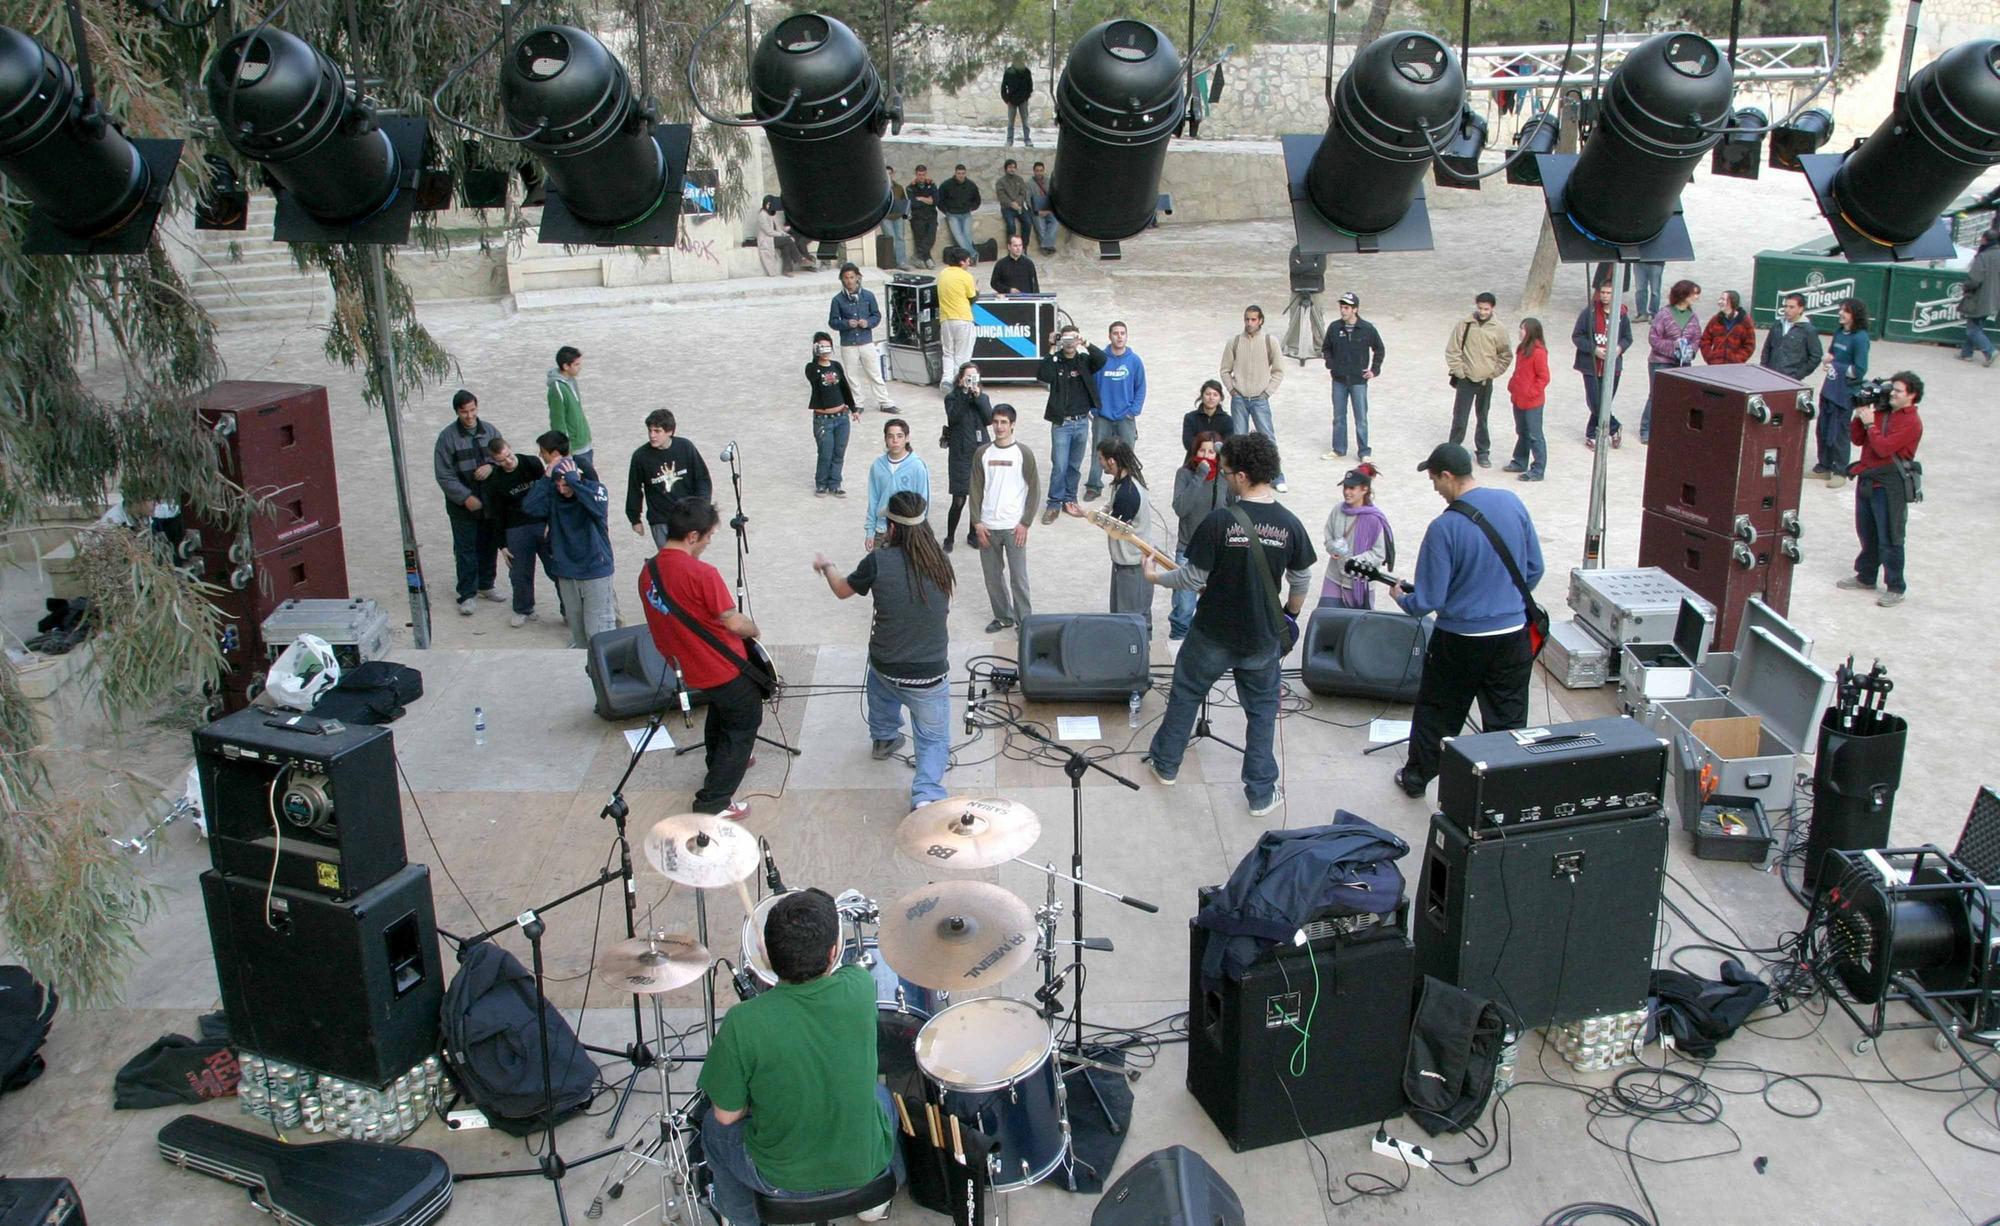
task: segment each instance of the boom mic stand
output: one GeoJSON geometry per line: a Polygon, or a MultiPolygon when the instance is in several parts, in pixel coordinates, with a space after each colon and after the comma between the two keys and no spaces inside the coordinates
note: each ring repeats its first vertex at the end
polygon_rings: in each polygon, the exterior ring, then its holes
{"type": "MultiPolygon", "coordinates": [[[[746,558],[750,551],[747,532],[748,518],[743,509],[739,445],[733,440],[723,448],[719,458],[729,465],[735,512],[728,521],[735,538],[735,598],[737,607],[746,617],[751,616],[746,581],[746,558]]],[[[794,756],[800,755],[802,751],[782,739],[782,725],[778,725],[779,737],[773,738],[759,733],[755,739],[794,756]]],[[[676,747],[675,757],[690,751],[696,746],[676,747]]]]}

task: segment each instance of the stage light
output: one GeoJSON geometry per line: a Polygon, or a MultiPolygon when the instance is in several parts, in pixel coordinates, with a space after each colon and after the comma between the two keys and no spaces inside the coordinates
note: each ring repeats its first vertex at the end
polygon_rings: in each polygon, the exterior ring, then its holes
{"type": "Polygon", "coordinates": [[[231,162],[210,152],[201,159],[209,172],[195,206],[193,223],[196,230],[239,231],[247,229],[249,195],[231,162]]]}
{"type": "Polygon", "coordinates": [[[459,199],[461,207],[477,209],[500,208],[505,206],[509,179],[509,173],[492,165],[486,160],[478,143],[470,140],[460,141],[460,150],[462,170],[459,182],[459,199]]]}
{"type": "Polygon", "coordinates": [[[129,254],[145,250],[180,154],[181,141],[130,140],[84,91],[72,66],[25,33],[0,25],[0,173],[32,203],[23,249],[31,254],[129,254]]]}
{"type": "Polygon", "coordinates": [[[1754,107],[1745,107],[1735,111],[1721,141],[1714,148],[1711,160],[1711,172],[1720,176],[1753,179],[1759,178],[1761,146],[1769,123],[1766,112],[1754,107]]]}
{"type": "Polygon", "coordinates": [[[1693,259],[1693,249],[1680,213],[1679,197],[1701,159],[1721,138],[1730,110],[1734,71],[1711,41],[1693,33],[1671,32],[1654,36],[1630,52],[1611,76],[1603,89],[1597,121],[1579,155],[1542,154],[1538,159],[1560,258],[1565,262],[1693,259]]]}
{"type": "Polygon", "coordinates": [[[763,36],[750,65],[751,109],[768,136],[787,222],[804,238],[840,242],[863,235],[881,223],[892,202],[880,141],[889,121],[881,82],[863,43],[846,24],[821,14],[803,13],[786,18],[763,36]]]}
{"type": "Polygon", "coordinates": [[[1406,31],[1385,35],[1359,51],[1336,87],[1331,120],[1322,138],[1290,134],[1282,137],[1297,243],[1305,253],[1430,249],[1432,239],[1422,195],[1423,172],[1438,147],[1460,129],[1465,97],[1463,70],[1455,54],[1439,40],[1427,34],[1406,31]]]}
{"type": "Polygon", "coordinates": [[[2000,40],[1962,42],[1913,75],[1888,116],[1866,140],[1846,155],[1804,155],[1798,159],[1849,261],[1949,259],[1955,252],[1942,214],[1982,171],[2000,162],[2000,40]]]}
{"type": "Polygon", "coordinates": [[[1773,128],[1770,135],[1769,166],[1774,169],[1797,171],[1801,169],[1798,159],[1801,155],[1814,153],[1831,138],[1834,118],[1825,108],[1811,108],[1794,117],[1790,123],[1773,128]]]}
{"type": "Polygon", "coordinates": [[[237,152],[258,163],[278,189],[277,238],[287,242],[352,242],[394,244],[406,239],[416,179],[422,160],[424,121],[380,117],[351,90],[340,68],[316,48],[283,30],[265,27],[236,34],[215,53],[205,74],[205,90],[226,142],[237,152]]]}
{"type": "Polygon", "coordinates": [[[1433,172],[1434,182],[1440,187],[1461,189],[1480,190],[1479,159],[1488,139],[1488,125],[1483,116],[1467,105],[1462,108],[1458,123],[1449,141],[1437,157],[1433,172]]]}
{"type": "Polygon", "coordinates": [[[1113,242],[1137,235],[1153,220],[1159,204],[1159,183],[1172,133],[1186,110],[1186,79],[1176,51],[1165,32],[1142,21],[1120,19],[1093,26],[1073,46],[1057,86],[1055,106],[1060,131],[1050,195],[1052,212],[1064,227],[1086,238],[1113,242]]]}
{"type": "Polygon", "coordinates": [[[624,65],[592,34],[570,26],[546,25],[534,28],[516,42],[503,65],[500,83],[501,105],[511,132],[519,137],[544,170],[547,184],[539,237],[541,242],[604,245],[671,246],[676,242],[681,192],[691,134],[689,126],[660,124],[636,98],[624,65]]]}
{"type": "Polygon", "coordinates": [[[1542,182],[1538,155],[1554,152],[1560,140],[1560,120],[1556,111],[1543,110],[1528,119],[1519,130],[1515,144],[1508,154],[1511,160],[1506,175],[1507,183],[1515,185],[1538,186],[1542,182]],[[1515,157],[1515,152],[1521,152],[1521,156],[1515,157]]]}

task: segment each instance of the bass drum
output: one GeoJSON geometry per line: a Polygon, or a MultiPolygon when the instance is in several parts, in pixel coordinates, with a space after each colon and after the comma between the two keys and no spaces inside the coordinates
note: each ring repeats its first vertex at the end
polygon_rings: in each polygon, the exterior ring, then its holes
{"type": "Polygon", "coordinates": [[[916,1043],[916,1064],[938,1091],[940,1105],[948,1112],[973,1120],[976,1128],[998,1142],[992,1185],[995,1191],[1011,1191],[1041,1182],[1062,1164],[1066,1152],[1059,1071],[1048,1024],[1029,1003],[994,996],[966,1001],[945,1009],[923,1026],[916,1043]]]}

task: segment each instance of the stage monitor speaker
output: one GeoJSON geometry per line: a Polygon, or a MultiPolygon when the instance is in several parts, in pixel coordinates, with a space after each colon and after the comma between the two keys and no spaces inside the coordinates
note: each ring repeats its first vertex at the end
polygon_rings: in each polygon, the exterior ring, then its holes
{"type": "Polygon", "coordinates": [[[1423,660],[1434,624],[1428,619],[1415,619],[1399,611],[1354,609],[1325,605],[1313,611],[1306,628],[1301,662],[1304,684],[1314,694],[1413,703],[1421,681],[1423,660]]]}
{"type": "Polygon", "coordinates": [[[643,623],[617,628],[591,636],[585,666],[595,694],[594,712],[602,719],[621,722],[678,705],[672,672],[652,641],[650,626],[643,623]]]}
{"type": "Polygon", "coordinates": [[[1018,632],[1018,663],[1022,694],[1031,701],[1125,702],[1133,692],[1150,688],[1150,649],[1145,619],[1136,614],[1091,613],[1087,614],[1034,614],[1022,620],[1018,632]]]}
{"type": "Polygon", "coordinates": [[[1227,939],[1191,923],[1188,1088],[1236,1152],[1386,1120],[1406,1109],[1401,1080],[1408,1048],[1415,977],[1412,944],[1401,927],[1386,926],[1310,940],[1306,947],[1278,946],[1254,963],[1241,981],[1224,978],[1212,992],[1204,988],[1200,973],[1208,941],[1227,939]]]}
{"type": "Polygon", "coordinates": [[[256,879],[205,872],[200,876],[221,996],[233,1042],[238,1048],[373,1087],[385,1086],[438,1049],[443,982],[428,867],[411,864],[366,893],[344,902],[256,879]]]}
{"type": "Polygon", "coordinates": [[[1530,828],[1498,838],[1474,838],[1442,813],[1432,816],[1414,917],[1417,970],[1501,1004],[1526,1029],[1638,1009],[1648,996],[1669,826],[1663,809],[1643,815],[1544,830],[1530,828]]]}
{"type": "Polygon", "coordinates": [[[1241,1202],[1229,1184],[1197,1153],[1179,1144],[1152,1152],[1137,1162],[1102,1193],[1090,1220],[1090,1226],[1244,1226],[1246,1220],[1241,1202]]]}
{"type": "Polygon", "coordinates": [[[1825,710],[1819,728],[1813,780],[1813,808],[1802,877],[1807,890],[1816,886],[1828,852],[1888,848],[1894,804],[1900,781],[1908,729],[1904,718],[1889,713],[1874,716],[1882,730],[1867,736],[1840,729],[1841,712],[1836,705],[1825,710]]]}
{"type": "Polygon", "coordinates": [[[197,774],[209,827],[212,863],[217,871],[262,881],[271,879],[275,857],[277,884],[340,899],[353,898],[388,879],[407,864],[392,735],[385,728],[355,724],[335,733],[301,731],[300,727],[319,727],[312,717],[300,717],[299,728],[283,726],[293,713],[252,707],[224,717],[194,732],[197,774]]]}

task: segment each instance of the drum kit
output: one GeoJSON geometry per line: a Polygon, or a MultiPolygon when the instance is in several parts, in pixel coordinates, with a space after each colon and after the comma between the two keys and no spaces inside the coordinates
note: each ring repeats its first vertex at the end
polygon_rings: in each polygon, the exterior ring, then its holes
{"type": "MultiPolygon", "coordinates": [[[[1109,940],[1058,938],[1058,879],[1148,911],[1158,908],[1023,858],[1040,841],[1041,819],[1026,806],[1004,798],[955,797],[917,808],[901,822],[894,840],[903,856],[930,866],[970,872],[1019,863],[1047,875],[1047,899],[1036,909],[999,885],[965,878],[931,882],[885,905],[851,889],[834,898],[840,921],[840,963],[867,968],[876,983],[879,1073],[893,1082],[921,1075],[928,1098],[988,1136],[996,1145],[988,1166],[997,1192],[1027,1187],[1065,1169],[1073,1189],[1077,1165],[1070,1124],[1066,1079],[1080,1069],[1137,1077],[1121,1066],[1088,1059],[1058,1042],[1062,987],[1083,949],[1110,951],[1109,940]],[[1044,982],[1031,1001],[996,995],[953,1001],[953,995],[993,987],[1038,961],[1044,982]]],[[[708,1226],[698,1202],[702,1172],[687,1157],[705,1104],[699,1091],[683,1094],[679,1109],[671,1092],[662,996],[699,982],[708,1037],[715,1035],[714,959],[709,942],[706,891],[734,888],[745,909],[733,986],[743,1001],[779,986],[764,944],[764,925],[775,905],[788,896],[769,853],[747,829],[724,817],[689,813],[660,820],[642,840],[643,858],[668,881],[695,889],[696,934],[652,932],[612,946],[594,968],[599,983],[650,1001],[663,1055],[657,1062],[662,1108],[627,1148],[629,1161],[592,1202],[591,1218],[646,1164],[660,1169],[662,1221],[708,1226]],[[762,860],[773,894],[754,902],[746,886],[762,860]]]]}

